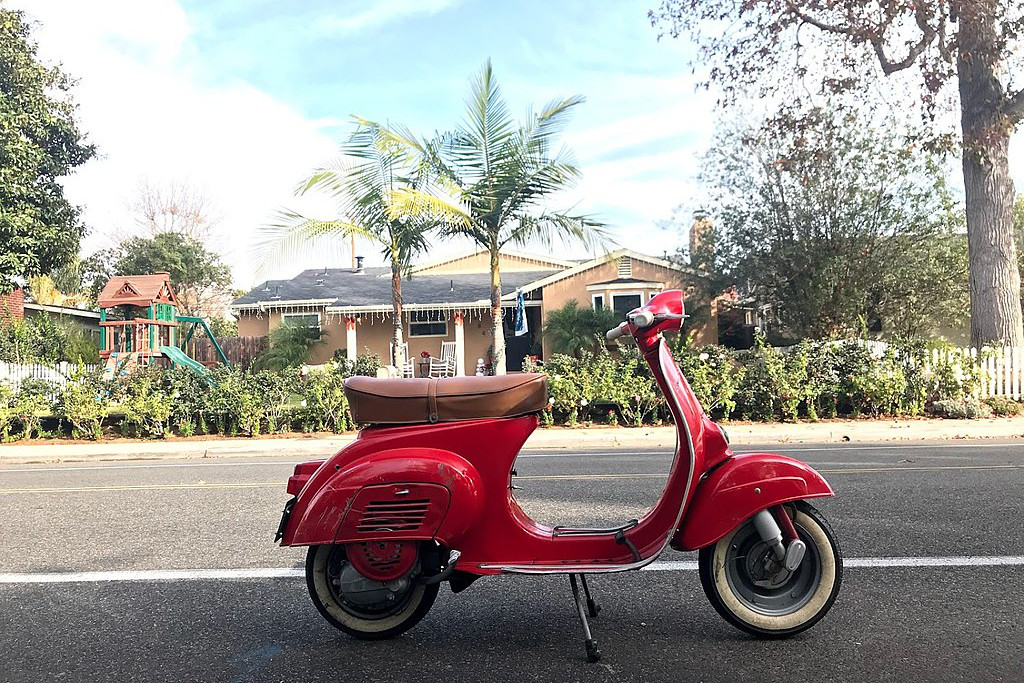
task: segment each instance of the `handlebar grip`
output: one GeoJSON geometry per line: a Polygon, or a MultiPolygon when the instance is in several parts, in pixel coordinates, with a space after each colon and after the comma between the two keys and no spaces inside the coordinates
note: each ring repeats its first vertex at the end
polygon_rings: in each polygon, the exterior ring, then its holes
{"type": "Polygon", "coordinates": [[[607,331],[605,336],[607,341],[613,341],[625,335],[628,324],[624,322],[618,326],[607,331]]]}

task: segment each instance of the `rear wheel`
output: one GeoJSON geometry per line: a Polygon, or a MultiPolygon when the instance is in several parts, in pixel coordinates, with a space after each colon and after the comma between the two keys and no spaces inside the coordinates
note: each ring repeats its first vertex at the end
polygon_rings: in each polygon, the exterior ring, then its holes
{"type": "Polygon", "coordinates": [[[396,636],[415,626],[427,613],[436,599],[440,586],[416,584],[414,580],[418,574],[418,566],[406,575],[386,582],[372,580],[359,573],[348,560],[345,545],[310,546],[306,560],[306,574],[307,586],[313,603],[324,618],[337,628],[352,636],[362,639],[384,639],[396,636]]]}
{"type": "Polygon", "coordinates": [[[842,559],[840,550],[828,523],[816,508],[804,501],[785,506],[791,515],[799,537],[808,546],[801,564],[793,571],[786,570],[759,536],[752,522],[748,521],[712,546],[702,549],[699,554],[699,573],[704,591],[718,613],[737,628],[761,637],[778,638],[791,636],[810,628],[828,612],[837,597],[842,577],[842,559]]]}

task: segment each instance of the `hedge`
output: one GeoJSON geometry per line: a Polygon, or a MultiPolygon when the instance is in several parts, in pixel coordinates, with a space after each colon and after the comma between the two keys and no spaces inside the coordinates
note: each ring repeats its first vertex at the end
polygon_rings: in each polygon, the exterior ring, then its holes
{"type": "MultiPolygon", "coordinates": [[[[303,375],[297,370],[251,372],[214,368],[212,385],[186,369],[145,369],[113,382],[102,382],[98,372],[78,372],[62,389],[41,381],[25,381],[17,392],[0,382],[0,438],[4,439],[69,436],[95,440],[111,434],[147,438],[217,434],[245,436],[296,431],[347,431],[354,427],[343,390],[343,381],[353,374],[375,374],[378,363],[368,356],[353,365],[342,361],[303,375]]],[[[930,412],[947,417],[1017,414],[1020,405],[1004,399],[973,399],[980,377],[976,366],[944,363],[926,366],[927,348],[920,342],[897,342],[878,356],[860,342],[804,342],[783,352],[758,339],[753,350],[736,352],[718,346],[696,347],[677,342],[672,351],[694,391],[713,418],[766,421],[868,416],[912,416],[930,412]]],[[[671,419],[663,397],[636,348],[625,347],[613,353],[604,348],[575,357],[557,353],[544,363],[528,363],[525,369],[546,373],[549,378],[549,403],[541,418],[546,425],[619,424],[634,426],[665,423],[671,419]]]]}

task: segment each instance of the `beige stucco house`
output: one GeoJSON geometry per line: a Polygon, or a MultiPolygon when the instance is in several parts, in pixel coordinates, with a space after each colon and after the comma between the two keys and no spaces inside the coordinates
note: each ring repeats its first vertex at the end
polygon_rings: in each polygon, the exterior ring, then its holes
{"type": "MultiPolygon", "coordinates": [[[[703,274],[672,262],[623,249],[592,260],[578,261],[508,251],[501,254],[501,268],[508,371],[520,370],[524,355],[548,356],[551,350],[540,337],[545,316],[575,298],[582,306],[613,309],[623,314],[666,289],[690,287],[703,274]],[[512,331],[518,290],[523,292],[529,332],[517,338],[512,331]]],[[[352,359],[358,354],[373,353],[384,359],[390,357],[391,323],[391,281],[389,268],[307,270],[292,279],[265,282],[231,304],[242,336],[266,336],[284,320],[320,327],[324,344],[316,347],[311,362],[325,362],[338,353],[352,359]]],[[[478,359],[488,359],[490,343],[489,260],[485,251],[446,258],[414,267],[403,283],[404,333],[412,359],[440,355],[442,341],[455,342],[457,372],[473,375],[478,359]]],[[[713,343],[718,339],[714,315],[697,334],[698,340],[713,343]]]]}

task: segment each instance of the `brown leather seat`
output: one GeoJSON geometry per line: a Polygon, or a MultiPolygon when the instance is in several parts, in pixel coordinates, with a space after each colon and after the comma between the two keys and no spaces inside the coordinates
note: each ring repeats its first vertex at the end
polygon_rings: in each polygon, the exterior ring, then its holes
{"type": "Polygon", "coordinates": [[[546,376],[542,374],[526,373],[513,375],[486,377],[462,377],[427,379],[382,379],[358,376],[345,381],[345,391],[354,421],[361,424],[402,424],[432,422],[443,422],[487,418],[513,417],[541,411],[547,404],[546,376]]]}

